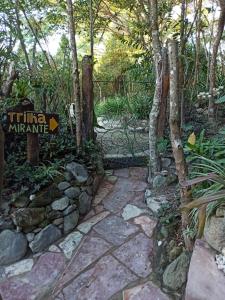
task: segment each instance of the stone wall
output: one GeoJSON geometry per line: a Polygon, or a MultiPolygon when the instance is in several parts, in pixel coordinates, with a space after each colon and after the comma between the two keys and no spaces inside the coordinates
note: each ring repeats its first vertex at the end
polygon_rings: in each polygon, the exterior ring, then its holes
{"type": "Polygon", "coordinates": [[[56,241],[73,230],[77,225],[80,219],[90,211],[93,198],[98,188],[101,178],[92,167],[88,168],[82,164],[73,161],[65,166],[65,172],[63,177],[56,180],[49,186],[43,190],[35,194],[29,195],[24,194],[16,197],[12,200],[9,212],[0,217],[0,265],[6,265],[17,261],[30,253],[37,253],[43,251],[56,241]]]}

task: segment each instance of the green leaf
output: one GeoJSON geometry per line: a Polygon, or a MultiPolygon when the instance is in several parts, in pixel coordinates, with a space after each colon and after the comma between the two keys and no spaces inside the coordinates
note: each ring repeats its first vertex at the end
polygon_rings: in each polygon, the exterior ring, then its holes
{"type": "Polygon", "coordinates": [[[225,103],[225,95],[221,97],[216,100],[215,103],[218,104],[225,103]]]}

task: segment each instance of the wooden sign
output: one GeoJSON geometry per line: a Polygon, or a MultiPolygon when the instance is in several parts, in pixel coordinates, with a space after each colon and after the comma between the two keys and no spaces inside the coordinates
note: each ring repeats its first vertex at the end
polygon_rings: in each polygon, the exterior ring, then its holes
{"type": "Polygon", "coordinates": [[[59,121],[59,115],[55,114],[40,113],[32,111],[21,112],[15,111],[8,111],[7,114],[7,124],[6,128],[9,133],[24,133],[47,134],[54,134],[58,133],[59,121]]]}

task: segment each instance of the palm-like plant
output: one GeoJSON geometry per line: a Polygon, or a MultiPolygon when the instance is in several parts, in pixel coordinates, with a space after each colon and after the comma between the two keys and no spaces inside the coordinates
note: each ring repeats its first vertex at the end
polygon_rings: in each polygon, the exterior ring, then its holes
{"type": "Polygon", "coordinates": [[[211,182],[205,187],[200,189],[196,194],[199,198],[195,199],[186,205],[182,206],[181,209],[187,210],[191,212],[191,216],[194,224],[196,225],[198,222],[198,231],[197,236],[201,238],[205,225],[206,219],[214,212],[216,208],[225,203],[225,172],[224,161],[214,161],[205,157],[196,155],[196,159],[200,162],[194,164],[193,167],[199,171],[193,172],[197,177],[182,184],[185,186],[193,186],[207,181],[211,182]]]}

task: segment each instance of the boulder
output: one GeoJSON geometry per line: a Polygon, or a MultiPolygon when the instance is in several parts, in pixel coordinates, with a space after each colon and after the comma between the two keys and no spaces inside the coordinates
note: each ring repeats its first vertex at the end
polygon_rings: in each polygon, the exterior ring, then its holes
{"type": "Polygon", "coordinates": [[[42,191],[38,194],[36,196],[32,201],[29,207],[41,207],[46,206],[52,203],[55,199],[60,198],[61,194],[61,193],[58,189],[56,184],[53,184],[49,187],[48,187],[42,191]]]}
{"type": "Polygon", "coordinates": [[[13,223],[17,226],[21,227],[22,228],[28,228],[39,224],[45,219],[46,215],[45,208],[22,208],[13,212],[11,216],[12,216],[13,223]]]}
{"type": "Polygon", "coordinates": [[[63,212],[63,216],[66,216],[77,209],[77,206],[75,204],[68,206],[63,212]]]}
{"type": "Polygon", "coordinates": [[[80,214],[85,214],[89,212],[91,207],[91,205],[92,197],[87,194],[86,192],[82,192],[80,196],[79,197],[79,210],[80,214]]]}
{"type": "Polygon", "coordinates": [[[80,211],[76,210],[64,217],[64,232],[65,234],[71,231],[77,226],[79,218],[79,212],[80,211]]]}
{"type": "Polygon", "coordinates": [[[78,198],[81,193],[80,188],[76,187],[72,187],[70,188],[69,188],[64,192],[66,196],[70,198],[70,199],[74,199],[78,198]]]}
{"type": "Polygon", "coordinates": [[[34,239],[29,245],[33,253],[41,252],[42,251],[47,248],[62,236],[61,231],[55,226],[51,224],[50,224],[39,232],[35,237],[34,239]]]}
{"type": "Polygon", "coordinates": [[[57,210],[62,211],[68,207],[69,203],[69,201],[70,201],[68,197],[67,196],[60,199],[54,201],[51,205],[51,206],[53,210],[57,210]]]}
{"type": "Polygon", "coordinates": [[[175,259],[172,263],[168,265],[163,275],[163,284],[168,288],[172,290],[177,290],[181,288],[183,286],[187,279],[187,275],[190,259],[189,255],[185,252],[183,252],[180,256],[175,259]]]}
{"type": "Polygon", "coordinates": [[[204,232],[204,234],[205,238],[208,244],[216,250],[220,252],[225,246],[225,222],[224,218],[220,218],[215,216],[213,216],[207,219],[205,227],[204,232]]]}
{"type": "Polygon", "coordinates": [[[25,256],[27,249],[27,240],[25,236],[21,233],[16,232],[6,229],[0,233],[0,265],[5,265],[16,262],[25,256]]]}
{"type": "Polygon", "coordinates": [[[77,181],[77,182],[81,184],[86,182],[88,178],[88,172],[85,166],[75,162],[72,162],[66,165],[66,170],[70,172],[74,177],[77,181]]]}
{"type": "Polygon", "coordinates": [[[58,189],[61,191],[64,191],[65,190],[71,186],[69,182],[65,181],[62,182],[61,181],[58,185],[58,189]]]}

